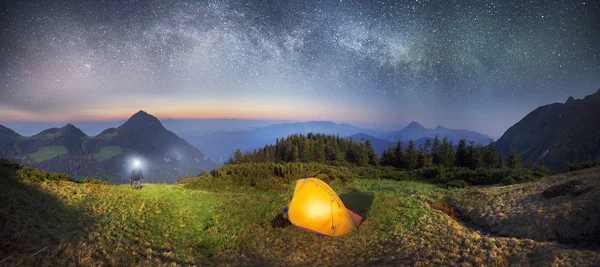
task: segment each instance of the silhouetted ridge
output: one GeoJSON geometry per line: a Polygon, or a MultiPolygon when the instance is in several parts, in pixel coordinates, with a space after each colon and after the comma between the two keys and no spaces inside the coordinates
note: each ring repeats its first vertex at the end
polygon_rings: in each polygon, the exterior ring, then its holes
{"type": "Polygon", "coordinates": [[[77,137],[83,137],[87,136],[85,133],[78,128],[73,125],[69,123],[60,129],[60,132],[66,136],[77,137]]]}
{"type": "Polygon", "coordinates": [[[5,137],[16,137],[20,136],[20,135],[11,129],[2,125],[0,125],[0,136],[5,137]]]}
{"type": "Polygon", "coordinates": [[[122,125],[118,128],[127,131],[133,131],[137,132],[141,131],[148,132],[146,131],[153,132],[166,132],[168,131],[157,118],[147,113],[141,110],[135,114],[128,120],[122,125]]]}
{"type": "Polygon", "coordinates": [[[422,126],[422,125],[415,121],[413,121],[404,128],[406,129],[424,129],[426,128],[422,126]]]}

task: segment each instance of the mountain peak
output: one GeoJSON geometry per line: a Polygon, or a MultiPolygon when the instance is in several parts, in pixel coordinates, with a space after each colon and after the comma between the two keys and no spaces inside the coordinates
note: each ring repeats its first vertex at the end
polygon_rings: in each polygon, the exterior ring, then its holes
{"type": "Polygon", "coordinates": [[[571,95],[566,102],[565,103],[565,104],[569,104],[575,101],[575,100],[571,95]]]}
{"type": "Polygon", "coordinates": [[[415,121],[412,121],[412,122],[408,124],[405,128],[406,129],[425,129],[422,125],[415,121]]]}
{"type": "Polygon", "coordinates": [[[82,136],[86,136],[86,134],[78,128],[73,125],[70,123],[67,124],[61,128],[61,130],[64,134],[69,135],[82,136]]]}
{"type": "Polygon", "coordinates": [[[434,129],[437,130],[446,130],[449,128],[444,127],[440,125],[439,125],[434,129]]]}
{"type": "Polygon", "coordinates": [[[146,131],[150,130],[151,131],[167,131],[159,120],[155,117],[149,114],[142,110],[136,113],[123,124],[118,129],[131,130],[137,131],[139,130],[146,131]]]}

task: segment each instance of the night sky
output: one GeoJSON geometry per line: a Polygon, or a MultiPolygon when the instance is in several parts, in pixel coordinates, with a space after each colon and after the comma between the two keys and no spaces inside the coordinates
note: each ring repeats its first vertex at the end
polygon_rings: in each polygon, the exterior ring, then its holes
{"type": "Polygon", "coordinates": [[[540,105],[565,101],[570,96],[581,98],[600,89],[600,10],[598,1],[346,1],[162,1],[109,1],[4,1],[0,6],[0,120],[123,119],[142,109],[161,118],[248,118],[302,120],[327,120],[350,123],[358,126],[399,129],[414,119],[429,127],[440,125],[453,128],[464,128],[498,136],[528,113],[540,105]]]}

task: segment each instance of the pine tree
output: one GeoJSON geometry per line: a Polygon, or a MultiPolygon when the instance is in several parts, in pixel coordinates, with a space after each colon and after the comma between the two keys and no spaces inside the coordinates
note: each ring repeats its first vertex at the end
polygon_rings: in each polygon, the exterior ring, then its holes
{"type": "Polygon", "coordinates": [[[455,166],[460,167],[468,167],[469,165],[469,158],[467,144],[465,139],[461,139],[458,144],[456,155],[456,159],[455,166]]]}
{"type": "Polygon", "coordinates": [[[472,141],[471,140],[467,149],[468,153],[468,167],[473,170],[484,166],[483,159],[482,151],[482,147],[481,145],[477,145],[472,141]]]}
{"type": "MultiPolygon", "coordinates": [[[[429,153],[427,148],[428,146],[427,141],[429,141],[429,139],[428,139],[425,144],[425,146],[421,145],[419,147],[419,151],[418,168],[428,167],[432,165],[432,159],[430,153],[429,153]]],[[[429,143],[429,147],[431,144],[432,143],[429,143]]]]}
{"type": "Polygon", "coordinates": [[[369,164],[373,166],[377,166],[379,163],[379,158],[377,154],[374,150],[371,144],[371,142],[370,140],[366,140],[365,143],[365,148],[367,152],[369,159],[369,164]]]}
{"type": "Polygon", "coordinates": [[[484,164],[486,168],[497,168],[498,166],[498,161],[497,154],[495,146],[495,142],[491,138],[490,141],[489,145],[485,148],[484,159],[484,164]]]}
{"type": "Polygon", "coordinates": [[[234,163],[238,164],[243,162],[243,155],[240,149],[237,149],[234,154],[234,163]]]}
{"type": "Polygon", "coordinates": [[[416,150],[415,145],[412,139],[409,139],[409,144],[406,150],[405,158],[405,162],[404,166],[409,170],[412,170],[416,168],[418,163],[418,154],[416,150]]]}
{"type": "Polygon", "coordinates": [[[405,168],[404,164],[405,162],[404,155],[402,147],[401,141],[398,141],[396,147],[394,151],[395,158],[395,162],[394,166],[398,168],[405,168]]]}
{"type": "Polygon", "coordinates": [[[517,169],[521,168],[521,163],[520,158],[516,150],[512,149],[511,149],[508,160],[508,167],[513,169],[517,169]]]}
{"type": "Polygon", "coordinates": [[[383,151],[381,161],[381,165],[386,166],[395,166],[396,162],[395,151],[393,147],[391,146],[386,150],[388,151],[383,151]]]}
{"type": "Polygon", "coordinates": [[[318,139],[316,146],[315,146],[313,151],[314,153],[314,160],[319,163],[321,163],[325,162],[326,156],[325,149],[325,145],[324,141],[317,136],[316,138],[318,139]]]}
{"type": "Polygon", "coordinates": [[[498,168],[504,168],[506,167],[505,158],[503,152],[500,152],[498,157],[499,159],[498,168]]]}
{"type": "Polygon", "coordinates": [[[433,142],[431,154],[432,154],[432,160],[434,165],[441,164],[442,164],[442,151],[439,137],[436,133],[436,135],[433,142]]]}
{"type": "Polygon", "coordinates": [[[442,161],[443,165],[447,167],[451,167],[454,166],[455,158],[456,160],[455,155],[452,146],[452,141],[449,141],[447,136],[445,136],[442,143],[442,161]]]}

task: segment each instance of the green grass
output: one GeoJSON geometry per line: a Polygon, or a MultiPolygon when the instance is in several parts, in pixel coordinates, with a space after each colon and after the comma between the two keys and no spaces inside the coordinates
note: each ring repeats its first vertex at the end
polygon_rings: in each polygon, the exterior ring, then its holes
{"type": "Polygon", "coordinates": [[[183,265],[288,266],[321,265],[329,266],[366,265],[465,265],[470,266],[539,265],[546,266],[556,264],[584,266],[598,263],[600,252],[574,249],[550,242],[538,242],[527,239],[488,237],[464,226],[439,210],[448,201],[461,198],[468,191],[464,189],[448,190],[425,182],[359,179],[350,184],[333,182],[332,186],[350,209],[363,216],[364,221],[356,232],[337,238],[326,238],[302,231],[294,227],[271,228],[270,221],[293,196],[293,183],[278,191],[262,191],[237,187],[196,189],[188,188],[181,184],[145,184],[142,190],[133,191],[129,185],[110,185],[51,180],[17,180],[13,172],[3,171],[0,183],[0,219],[0,244],[0,260],[10,265],[104,265],[164,266],[183,265]]]}
{"type": "Polygon", "coordinates": [[[102,147],[99,152],[94,154],[93,158],[99,161],[104,161],[112,158],[121,154],[122,154],[123,150],[118,146],[109,146],[105,147],[102,147]]]}
{"type": "Polygon", "coordinates": [[[48,146],[46,147],[41,147],[37,152],[30,155],[31,158],[36,162],[40,162],[44,161],[67,154],[67,149],[63,146],[48,146]]]}

